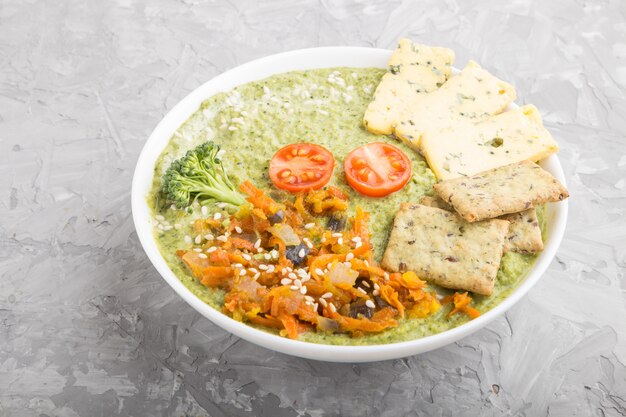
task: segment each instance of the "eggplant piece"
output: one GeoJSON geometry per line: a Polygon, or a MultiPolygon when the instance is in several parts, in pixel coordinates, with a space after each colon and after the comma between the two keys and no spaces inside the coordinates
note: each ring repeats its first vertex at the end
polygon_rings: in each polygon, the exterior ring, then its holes
{"type": "Polygon", "coordinates": [[[345,215],[337,214],[332,214],[329,218],[326,226],[328,230],[330,230],[334,232],[339,232],[344,230],[345,228],[347,219],[345,215]]]}
{"type": "Polygon", "coordinates": [[[302,264],[308,255],[311,250],[303,243],[298,245],[286,246],[286,258],[292,262],[294,266],[298,266],[302,264]]]}
{"type": "Polygon", "coordinates": [[[268,219],[271,225],[272,225],[283,222],[284,220],[285,214],[283,210],[282,209],[280,210],[274,214],[268,217],[268,219]]]}
{"type": "Polygon", "coordinates": [[[386,307],[391,307],[391,305],[386,302],[382,297],[378,296],[374,296],[374,301],[378,308],[381,309],[385,308],[386,307]]]}
{"type": "Polygon", "coordinates": [[[360,299],[350,304],[349,316],[353,318],[357,318],[361,317],[369,319],[373,316],[373,310],[366,305],[364,300],[360,299]]]}
{"type": "Polygon", "coordinates": [[[373,289],[373,284],[369,279],[365,278],[358,278],[356,281],[354,286],[357,288],[362,288],[365,292],[370,293],[373,289]]]}

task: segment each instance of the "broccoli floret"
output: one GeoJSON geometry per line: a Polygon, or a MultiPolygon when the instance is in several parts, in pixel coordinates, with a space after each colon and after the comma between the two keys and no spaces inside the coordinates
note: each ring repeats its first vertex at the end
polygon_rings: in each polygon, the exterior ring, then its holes
{"type": "Polygon", "coordinates": [[[189,207],[193,201],[197,200],[202,204],[210,202],[223,202],[239,206],[246,202],[242,195],[238,193],[226,174],[218,153],[220,149],[219,145],[212,142],[207,142],[193,149],[189,150],[183,157],[173,162],[164,175],[162,190],[166,197],[179,208],[189,207]]]}

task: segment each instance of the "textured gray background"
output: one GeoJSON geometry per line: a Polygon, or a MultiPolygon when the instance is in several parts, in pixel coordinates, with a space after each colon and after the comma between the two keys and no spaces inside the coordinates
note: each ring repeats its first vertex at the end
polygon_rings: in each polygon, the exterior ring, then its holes
{"type": "Polygon", "coordinates": [[[626,416],[626,118],[626,3],[618,1],[444,1],[269,1],[68,1],[0,0],[0,416],[237,416],[242,415],[275,416],[465,416],[484,415],[557,416],[626,416]],[[134,163],[148,135],[167,110],[194,88],[220,72],[260,56],[291,49],[324,45],[354,45],[392,48],[400,36],[455,49],[459,67],[471,57],[518,87],[519,102],[536,104],[562,147],[561,154],[571,193],[569,222],[563,245],[547,273],[527,297],[502,318],[476,334],[443,349],[402,360],[359,365],[319,363],[274,353],[237,339],[203,319],[175,295],[145,258],[132,225],[129,192],[134,163]]]}

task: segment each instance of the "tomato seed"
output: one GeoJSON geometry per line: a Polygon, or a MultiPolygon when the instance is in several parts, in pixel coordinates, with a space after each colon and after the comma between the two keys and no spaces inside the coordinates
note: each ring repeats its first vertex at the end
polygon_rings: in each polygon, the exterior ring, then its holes
{"type": "Polygon", "coordinates": [[[280,177],[282,178],[286,178],[290,176],[291,175],[291,171],[289,170],[285,170],[281,172],[280,177]]]}

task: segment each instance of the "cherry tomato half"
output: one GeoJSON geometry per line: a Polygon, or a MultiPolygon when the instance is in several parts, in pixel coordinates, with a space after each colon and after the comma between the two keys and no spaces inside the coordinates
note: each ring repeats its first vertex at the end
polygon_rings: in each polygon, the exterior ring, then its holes
{"type": "Polygon", "coordinates": [[[269,174],[272,181],[276,187],[292,192],[314,189],[318,189],[324,186],[331,178],[335,163],[334,159],[331,153],[321,146],[315,144],[305,143],[299,143],[286,146],[282,148],[272,157],[269,167],[269,174]]]}
{"type": "Polygon", "coordinates": [[[344,167],[346,177],[350,186],[360,193],[372,197],[382,197],[399,190],[408,182],[412,173],[410,159],[398,148],[390,144],[379,142],[373,142],[357,148],[350,152],[345,160],[344,167]]]}

